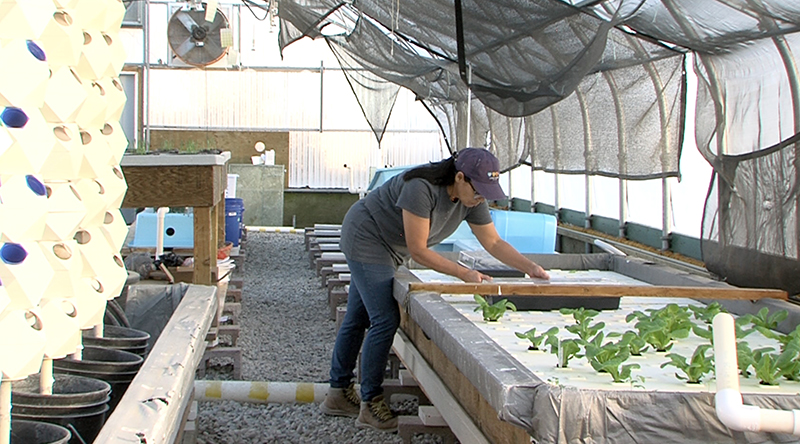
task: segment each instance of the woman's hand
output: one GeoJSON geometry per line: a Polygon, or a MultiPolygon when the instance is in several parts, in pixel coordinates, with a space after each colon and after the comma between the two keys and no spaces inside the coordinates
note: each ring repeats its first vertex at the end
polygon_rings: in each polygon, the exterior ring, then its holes
{"type": "Polygon", "coordinates": [[[528,276],[532,278],[537,278],[549,280],[550,278],[549,274],[540,266],[538,264],[531,262],[531,266],[527,268],[529,268],[527,272],[528,276]]]}
{"type": "Polygon", "coordinates": [[[464,268],[465,272],[459,277],[464,281],[470,283],[480,283],[484,281],[490,281],[492,280],[491,276],[486,275],[475,270],[464,268]]]}

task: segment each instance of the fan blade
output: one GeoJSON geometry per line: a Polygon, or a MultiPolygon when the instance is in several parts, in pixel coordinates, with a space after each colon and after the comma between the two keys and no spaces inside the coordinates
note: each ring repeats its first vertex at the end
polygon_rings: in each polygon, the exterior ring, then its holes
{"type": "Polygon", "coordinates": [[[181,45],[174,49],[175,54],[182,59],[185,59],[189,52],[195,48],[196,46],[195,42],[191,38],[187,38],[181,45]]]}
{"type": "Polygon", "coordinates": [[[198,26],[197,25],[193,18],[189,14],[184,11],[182,11],[176,14],[176,18],[180,21],[189,32],[191,34],[194,26],[198,26]]]}
{"type": "Polygon", "coordinates": [[[205,46],[209,53],[214,55],[215,58],[225,50],[221,45],[219,38],[208,38],[205,42],[205,46]]]}

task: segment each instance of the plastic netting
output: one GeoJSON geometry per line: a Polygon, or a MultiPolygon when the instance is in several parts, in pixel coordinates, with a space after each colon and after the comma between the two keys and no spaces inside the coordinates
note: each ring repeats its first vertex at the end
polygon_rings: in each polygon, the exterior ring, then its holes
{"type": "Polygon", "coordinates": [[[364,0],[344,2],[329,0],[280,0],[281,48],[304,36],[326,38],[343,67],[369,122],[379,141],[399,85],[413,91],[438,121],[452,151],[468,146],[486,146],[497,155],[504,170],[523,164],[548,172],[639,179],[679,176],[679,161],[687,116],[694,112],[695,142],[720,179],[710,191],[703,231],[703,252],[707,267],[733,283],[779,287],[798,293],[798,284],[790,282],[798,264],[796,133],[800,132],[800,83],[796,53],[800,55],[800,1],[780,0],[482,0],[364,0]],[[698,82],[696,109],[687,111],[687,60],[690,56],[698,82]],[[740,263],[730,257],[744,248],[740,263]],[[766,261],[752,267],[755,257],[766,261]]]}

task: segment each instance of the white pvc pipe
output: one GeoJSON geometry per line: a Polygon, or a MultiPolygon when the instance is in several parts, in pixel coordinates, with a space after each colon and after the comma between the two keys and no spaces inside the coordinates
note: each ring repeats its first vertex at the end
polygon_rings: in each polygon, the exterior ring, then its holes
{"type": "Polygon", "coordinates": [[[268,404],[269,403],[322,403],[329,388],[329,384],[313,383],[242,381],[200,380],[194,381],[195,397],[196,401],[231,401],[268,404]]]}
{"type": "Polygon", "coordinates": [[[104,325],[105,324],[101,323],[96,325],[92,328],[92,333],[93,337],[100,338],[104,337],[104,325]]]}
{"type": "Polygon", "coordinates": [[[42,362],[40,373],[39,382],[39,393],[45,395],[52,395],[53,393],[54,376],[53,375],[53,359],[45,357],[42,362]]]}
{"type": "Polygon", "coordinates": [[[757,406],[743,405],[743,400],[739,388],[739,372],[737,363],[736,342],[734,323],[733,317],[726,313],[720,313],[713,318],[713,328],[716,381],[717,392],[715,396],[716,413],[720,421],[726,426],[734,430],[741,431],[781,433],[800,435],[800,410],[785,411],[768,409],[763,409],[757,406]]]}
{"type": "Polygon", "coordinates": [[[0,444],[6,444],[10,443],[11,423],[11,395],[12,389],[10,380],[4,379],[0,382],[0,444]]]}
{"type": "Polygon", "coordinates": [[[157,260],[163,254],[164,240],[164,226],[165,216],[169,209],[168,207],[160,207],[157,211],[157,228],[156,247],[156,251],[155,256],[157,260]]]}
{"type": "Polygon", "coordinates": [[[300,228],[277,226],[246,226],[246,230],[249,232],[268,232],[283,233],[300,234],[304,234],[305,230],[304,228],[300,228]]]}

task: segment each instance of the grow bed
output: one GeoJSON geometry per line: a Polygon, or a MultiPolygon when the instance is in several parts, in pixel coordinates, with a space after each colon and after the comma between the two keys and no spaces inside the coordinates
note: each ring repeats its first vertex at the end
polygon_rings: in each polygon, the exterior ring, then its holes
{"type": "MultiPolygon", "coordinates": [[[[556,311],[507,313],[498,324],[484,322],[471,295],[452,295],[429,291],[407,291],[411,282],[451,279],[427,270],[414,270],[397,275],[395,295],[404,308],[402,328],[487,437],[493,442],[656,442],[799,442],[793,436],[733,432],[720,423],[714,411],[714,380],[698,385],[689,385],[675,378],[675,367],[660,368],[666,354],[650,351],[641,358],[631,358],[628,362],[641,364],[641,369],[634,370],[634,383],[612,384],[610,375],[596,373],[584,359],[572,359],[568,370],[556,368],[556,357],[548,353],[526,351],[529,343],[513,334],[539,325],[544,331],[552,325],[560,327],[559,336],[571,336],[563,327],[574,321],[556,311]]],[[[583,278],[615,281],[615,285],[646,284],[734,289],[706,278],[679,272],[643,261],[606,255],[555,255],[534,258],[549,269],[555,282],[583,278]]],[[[741,378],[744,403],[779,409],[800,409],[800,385],[783,380],[779,387],[761,387],[755,379],[741,378]]],[[[633,330],[633,325],[624,321],[627,314],[635,310],[660,307],[670,303],[703,305],[690,299],[622,297],[619,310],[601,312],[595,319],[607,323],[605,331],[633,330]]],[[[800,315],[794,305],[771,300],[758,302],[721,301],[728,311],[744,315],[743,308],[753,313],[763,306],[788,309],[791,315],[784,323],[793,329],[800,315]]],[[[677,342],[671,351],[688,357],[703,339],[692,336],[677,342]]],[[[746,338],[753,348],[774,343],[760,335],[752,334],[746,338]]],[[[496,279],[495,283],[515,281],[507,279],[496,279]]]]}

